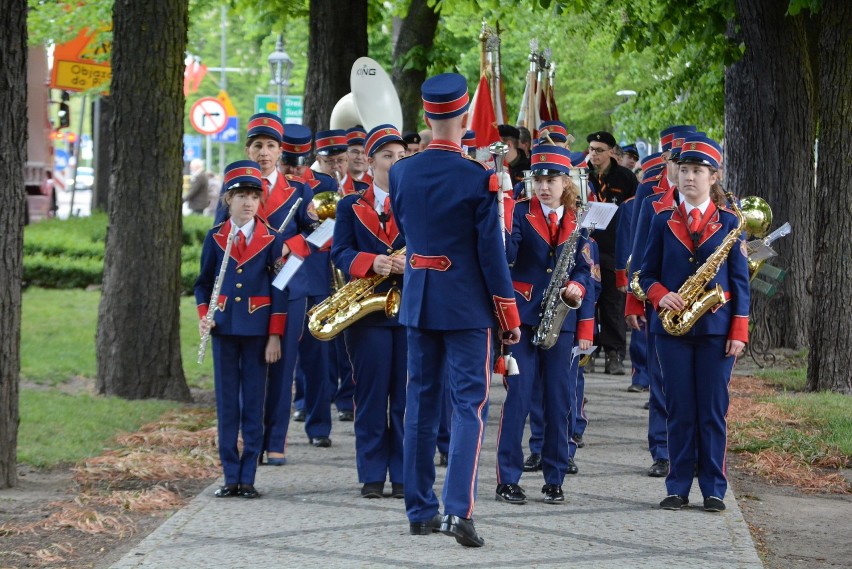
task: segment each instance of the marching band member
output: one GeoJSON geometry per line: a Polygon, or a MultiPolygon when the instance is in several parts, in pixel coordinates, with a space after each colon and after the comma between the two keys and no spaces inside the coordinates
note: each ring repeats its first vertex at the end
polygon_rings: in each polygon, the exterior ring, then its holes
{"type": "Polygon", "coordinates": [[[317,131],[315,142],[319,172],[330,176],[335,180],[341,196],[349,195],[366,188],[366,184],[354,181],[349,174],[349,160],[346,131],[342,129],[336,129],[325,131],[317,131]]]}
{"type": "Polygon", "coordinates": [[[372,182],[372,177],[368,171],[369,169],[365,147],[367,133],[362,125],[357,125],[354,127],[346,130],[347,144],[347,154],[349,159],[348,170],[349,177],[356,181],[367,183],[372,182]]]}
{"type": "MultiPolygon", "coordinates": [[[[640,269],[642,263],[650,221],[658,207],[667,207],[674,201],[678,167],[676,158],[684,137],[696,130],[692,125],[676,125],[660,131],[660,143],[664,152],[657,158],[651,158],[645,163],[646,175],[636,194],[631,227],[632,239],[631,274],[640,269]],[[656,201],[661,201],[660,205],[655,205],[656,201]]],[[[646,357],[650,394],[648,404],[649,415],[648,426],[648,437],[649,449],[653,462],[646,474],[652,477],[665,477],[669,472],[668,436],[666,423],[667,417],[663,393],[663,380],[656,348],[656,335],[646,333],[646,357]]],[[[628,325],[635,330],[641,328],[648,329],[649,307],[632,295],[628,295],[625,305],[626,320],[628,325]]]]}
{"type": "MultiPolygon", "coordinates": [[[[526,503],[526,495],[518,484],[523,468],[522,440],[525,420],[529,412],[532,386],[537,374],[541,382],[543,396],[544,438],[541,455],[545,484],[542,489],[545,503],[564,502],[562,484],[569,464],[569,416],[573,415],[570,397],[573,390],[570,375],[572,352],[577,324],[576,311],[571,311],[563,323],[556,345],[549,349],[540,348],[530,341],[541,320],[541,303],[560,254],[577,226],[576,208],[577,192],[568,175],[571,166],[567,150],[553,145],[538,145],[533,150],[531,163],[537,184],[536,194],[531,200],[518,203],[515,209],[512,235],[507,247],[507,259],[512,268],[511,272],[522,325],[521,329],[524,339],[513,351],[518,361],[520,376],[504,376],[504,385],[507,392],[501,415],[500,429],[498,434],[496,499],[515,504],[526,503]]],[[[565,301],[579,305],[590,285],[591,249],[585,238],[579,237],[574,253],[575,263],[561,293],[565,301]]],[[[591,346],[592,325],[581,332],[585,347],[591,346]]]]}
{"type": "Polygon", "coordinates": [[[706,511],[717,512],[725,509],[723,499],[727,489],[725,472],[726,428],[725,418],[729,404],[728,384],[736,357],[742,353],[748,338],[749,284],[746,246],[738,230],[741,226],[736,213],[726,207],[726,201],[717,182],[717,170],[722,158],[720,145],[705,136],[694,135],[687,138],[679,157],[678,185],[674,203],[658,209],[651,222],[641,267],[640,283],[655,311],[651,315],[651,333],[656,336],[656,347],[662,369],[668,433],[668,448],[671,459],[670,471],[666,479],[667,496],[660,504],[663,509],[676,510],[687,504],[697,459],[698,480],[706,511]],[[669,335],[656,311],[663,309],[679,313],[685,308],[685,301],[677,291],[710,258],[721,254],[725,255],[719,270],[705,288],[720,285],[728,301],[707,312],[684,335],[669,335]]]}
{"type": "Polygon", "coordinates": [[[439,530],[465,546],[478,547],[485,543],[476,532],[472,518],[476,494],[480,451],[487,417],[488,395],[492,369],[492,329],[496,323],[507,333],[503,343],[516,343],[520,340],[519,320],[506,261],[495,194],[500,188],[495,174],[479,162],[462,157],[460,143],[465,130],[469,100],[465,77],[449,72],[426,79],[421,89],[427,123],[432,128],[434,139],[424,151],[396,163],[389,174],[389,191],[393,210],[408,247],[400,319],[407,328],[408,352],[408,377],[404,441],[404,490],[411,535],[425,535],[439,530]],[[443,491],[444,516],[439,515],[439,502],[434,490],[436,437],[445,382],[449,382],[449,392],[453,407],[449,461],[443,491]]]}
{"type": "Polygon", "coordinates": [[[461,143],[462,148],[464,153],[468,156],[472,158],[476,158],[476,132],[472,130],[467,130],[462,138],[461,143]]]}
{"type": "Polygon", "coordinates": [[[225,169],[223,202],[227,205],[230,218],[209,230],[203,245],[200,274],[194,286],[200,319],[199,328],[201,335],[212,334],[219,451],[226,483],[215,492],[216,497],[232,497],[257,498],[259,494],[253,485],[263,439],[263,411],[267,377],[267,366],[281,357],[280,337],[284,332],[286,296],[272,285],[275,264],[281,257],[282,238],[257,215],[261,201],[262,189],[260,164],[246,160],[229,164],[225,169]],[[212,322],[208,322],[207,314],[216,281],[223,265],[225,269],[212,322]],[[225,256],[228,239],[232,239],[228,260],[225,256]],[[242,454],[238,447],[238,438],[241,433],[243,442],[242,454]]]}
{"type": "MultiPolygon", "coordinates": [[[[382,312],[366,316],[343,331],[347,355],[353,366],[355,415],[356,461],[359,480],[362,484],[361,495],[366,498],[382,498],[386,479],[390,479],[393,498],[403,498],[403,420],[405,409],[406,369],[406,348],[405,329],[400,325],[396,316],[389,318],[382,312]]],[[[391,255],[406,246],[396,225],[387,191],[390,167],[405,155],[405,145],[398,131],[391,125],[380,125],[370,131],[366,144],[367,156],[374,175],[373,183],[364,191],[346,197],[338,203],[332,257],[336,265],[353,278],[360,279],[381,275],[389,277],[374,289],[373,294],[386,294],[393,288],[402,289],[402,275],[405,268],[405,256],[391,255]]]]}

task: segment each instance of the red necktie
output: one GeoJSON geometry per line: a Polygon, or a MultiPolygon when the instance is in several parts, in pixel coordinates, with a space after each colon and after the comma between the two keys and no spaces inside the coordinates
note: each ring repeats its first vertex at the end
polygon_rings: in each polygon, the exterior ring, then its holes
{"type": "Polygon", "coordinates": [[[550,238],[552,245],[556,246],[557,244],[559,228],[559,222],[557,213],[555,211],[551,211],[548,215],[549,222],[549,226],[550,238]]]}
{"type": "Polygon", "coordinates": [[[264,198],[268,197],[269,193],[269,186],[270,184],[268,179],[266,178],[262,178],[262,186],[263,194],[264,198]]]}
{"type": "Polygon", "coordinates": [[[695,233],[699,232],[699,228],[701,217],[701,212],[697,208],[693,208],[690,212],[689,217],[689,228],[690,232],[695,233]]]}
{"type": "Polygon", "coordinates": [[[383,208],[382,212],[385,216],[389,216],[391,207],[390,199],[389,196],[386,196],[383,203],[383,208]]]}
{"type": "Polygon", "coordinates": [[[245,252],[246,248],[245,237],[242,231],[238,231],[237,235],[235,236],[236,244],[235,242],[236,255],[239,261],[241,260],[245,252]]]}

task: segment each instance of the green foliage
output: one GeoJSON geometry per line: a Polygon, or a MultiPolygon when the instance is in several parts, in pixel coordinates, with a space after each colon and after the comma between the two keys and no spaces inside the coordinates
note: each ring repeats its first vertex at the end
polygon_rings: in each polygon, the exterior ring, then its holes
{"type": "Polygon", "coordinates": [[[809,424],[814,425],[817,430],[819,440],[828,445],[838,447],[852,462],[852,397],[836,393],[823,392],[821,393],[787,393],[776,397],[774,401],[794,416],[806,418],[809,424]]]}
{"type": "Polygon", "coordinates": [[[778,369],[770,368],[756,372],[755,375],[759,378],[770,382],[774,385],[786,390],[797,391],[801,391],[805,389],[807,377],[807,369],[803,367],[799,368],[787,369],[778,369]]]}
{"type": "MultiPolygon", "coordinates": [[[[87,218],[53,219],[26,227],[24,238],[24,282],[29,286],[64,289],[81,288],[100,285],[103,278],[103,266],[104,246],[107,230],[107,214],[99,213],[87,218]]],[[[197,274],[200,261],[201,245],[211,223],[211,218],[204,216],[188,216],[183,218],[182,248],[181,252],[182,264],[181,269],[182,291],[187,294],[191,293],[197,274]]]]}
{"type": "MultiPolygon", "coordinates": [[[[100,293],[96,291],[43,289],[34,287],[26,290],[23,295],[21,338],[21,375],[24,380],[47,385],[60,385],[75,377],[94,378],[97,374],[95,340],[100,293]]],[[[203,365],[196,364],[199,339],[197,330],[198,318],[194,297],[183,297],[180,304],[181,324],[181,347],[186,379],[190,387],[212,389],[212,357],[207,357],[203,365]]]]}
{"type": "Polygon", "coordinates": [[[157,400],[129,401],[118,398],[97,397],[87,394],[71,395],[53,390],[22,389],[20,393],[20,414],[21,420],[18,439],[18,458],[20,462],[37,467],[52,467],[60,464],[71,463],[99,454],[110,445],[116,434],[135,431],[142,425],[157,419],[168,410],[176,408],[178,403],[157,400]]]}

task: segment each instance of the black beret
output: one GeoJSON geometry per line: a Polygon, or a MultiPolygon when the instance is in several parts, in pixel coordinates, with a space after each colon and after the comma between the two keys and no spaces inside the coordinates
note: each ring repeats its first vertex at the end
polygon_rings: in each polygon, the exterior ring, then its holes
{"type": "Polygon", "coordinates": [[[604,131],[598,131],[587,136],[587,142],[595,141],[604,143],[611,147],[615,147],[617,143],[614,137],[611,133],[604,131]]]}
{"type": "Polygon", "coordinates": [[[412,144],[417,143],[418,145],[421,141],[420,133],[414,132],[406,132],[402,137],[404,142],[407,144],[412,144]]]}
{"type": "Polygon", "coordinates": [[[512,125],[501,124],[498,127],[500,137],[519,139],[520,137],[520,130],[512,125]]]}

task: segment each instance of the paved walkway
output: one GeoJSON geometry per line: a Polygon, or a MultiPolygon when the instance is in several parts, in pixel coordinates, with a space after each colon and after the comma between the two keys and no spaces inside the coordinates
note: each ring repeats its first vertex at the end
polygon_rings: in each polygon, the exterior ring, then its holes
{"type": "MultiPolygon", "coordinates": [[[[299,424],[292,426],[287,467],[261,467],[256,485],[264,496],[256,500],[213,498],[214,484],[112,566],[117,569],[138,568],[236,568],[471,567],[494,568],[507,567],[633,568],[640,567],[763,568],[744,520],[730,489],[725,501],[729,509],[720,515],[703,512],[696,482],[690,500],[699,507],[688,507],[678,512],[661,511],[656,505],[666,495],[663,480],[647,477],[644,470],[652,463],[646,449],[646,412],[642,408],[646,395],[626,392],[628,379],[592,374],[587,379],[588,414],[591,422],[586,433],[587,446],[577,452],[579,475],[567,477],[564,487],[567,500],[563,505],[545,505],[541,500],[542,473],[525,474],[521,482],[531,500],[523,507],[494,501],[497,422],[504,393],[500,380],[492,382],[490,417],[482,454],[478,501],[475,512],[477,530],[487,543],[481,548],[468,550],[444,535],[410,536],[402,499],[369,500],[360,498],[355,466],[353,424],[335,422],[332,434],[334,445],[328,449],[310,448],[299,424]]],[[[442,482],[443,469],[438,468],[437,490],[442,482]]]]}

